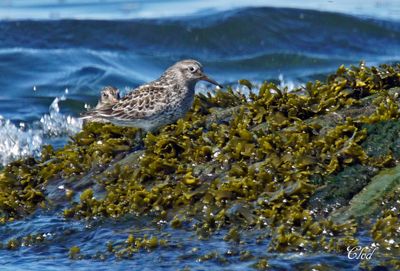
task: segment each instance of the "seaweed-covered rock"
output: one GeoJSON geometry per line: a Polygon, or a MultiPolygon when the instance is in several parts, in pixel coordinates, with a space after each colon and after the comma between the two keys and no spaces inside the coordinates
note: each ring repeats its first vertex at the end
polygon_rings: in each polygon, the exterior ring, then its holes
{"type": "MultiPolygon", "coordinates": [[[[202,239],[220,229],[230,228],[225,240],[240,242],[240,231],[250,228],[261,228],[271,240],[268,247],[269,251],[345,251],[346,247],[359,243],[355,235],[360,225],[351,220],[337,221],[329,218],[330,209],[315,206],[329,207],[337,203],[345,205],[370,182],[372,177],[382,168],[395,166],[398,160],[397,139],[399,108],[398,94],[400,82],[400,66],[367,67],[362,63],[357,67],[346,68],[342,66],[324,82],[317,81],[291,92],[265,81],[257,93],[250,92],[249,97],[230,89],[196,97],[192,110],[178,122],[161,128],[157,133],[142,135],[137,129],[117,127],[109,124],[89,124],[62,149],[55,151],[48,147],[44,149],[41,159],[31,159],[10,163],[0,174],[0,205],[2,220],[7,221],[20,218],[32,212],[39,206],[56,206],[62,201],[64,216],[73,219],[87,219],[105,217],[117,219],[127,215],[145,216],[156,221],[162,220],[176,228],[185,227],[195,231],[202,239]],[[388,136],[380,136],[383,130],[388,136]]],[[[124,255],[133,253],[138,247],[152,248],[159,241],[145,238],[137,244],[132,238],[127,241],[131,246],[114,253],[124,255]]],[[[71,252],[71,258],[80,258],[80,251],[74,248],[71,252]]],[[[268,263],[260,259],[258,267],[266,267],[268,263]]],[[[245,85],[252,88],[250,81],[240,81],[245,85]]],[[[378,223],[372,232],[378,232],[381,227],[378,223]]],[[[389,219],[387,214],[383,214],[381,220],[389,219]]],[[[390,222],[398,226],[398,219],[390,222]]]]}
{"type": "MultiPolygon", "coordinates": [[[[309,201],[309,206],[316,208],[322,207],[328,213],[341,207],[347,205],[352,198],[371,182],[373,176],[377,174],[380,168],[394,166],[400,157],[400,141],[398,136],[400,133],[400,121],[398,119],[364,124],[361,127],[366,130],[367,137],[360,145],[369,157],[369,163],[365,165],[353,165],[345,168],[340,172],[323,177],[315,175],[312,179],[314,183],[325,185],[319,187],[309,201]]],[[[368,217],[363,211],[356,216],[359,217],[368,217]]],[[[374,209],[369,204],[367,208],[374,209]]],[[[370,105],[366,105],[368,108],[370,105]]]]}

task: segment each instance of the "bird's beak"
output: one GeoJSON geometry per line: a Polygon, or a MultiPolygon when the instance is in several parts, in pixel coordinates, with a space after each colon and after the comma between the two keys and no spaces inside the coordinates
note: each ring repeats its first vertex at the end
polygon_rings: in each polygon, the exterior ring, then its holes
{"type": "Polygon", "coordinates": [[[203,74],[203,75],[200,79],[211,83],[219,87],[219,88],[223,88],[223,86],[219,84],[219,83],[212,79],[207,76],[208,75],[203,74]]]}

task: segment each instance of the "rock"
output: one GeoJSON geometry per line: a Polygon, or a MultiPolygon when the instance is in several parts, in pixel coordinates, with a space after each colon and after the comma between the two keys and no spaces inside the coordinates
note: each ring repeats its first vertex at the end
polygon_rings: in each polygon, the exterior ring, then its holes
{"type": "Polygon", "coordinates": [[[393,168],[380,171],[377,175],[373,177],[370,183],[362,189],[362,191],[353,197],[347,206],[344,207],[337,210],[331,214],[331,218],[336,222],[341,223],[350,219],[355,219],[359,220],[374,217],[372,216],[377,215],[382,208],[382,203],[384,200],[386,195],[395,190],[400,186],[400,165],[393,168]]]}

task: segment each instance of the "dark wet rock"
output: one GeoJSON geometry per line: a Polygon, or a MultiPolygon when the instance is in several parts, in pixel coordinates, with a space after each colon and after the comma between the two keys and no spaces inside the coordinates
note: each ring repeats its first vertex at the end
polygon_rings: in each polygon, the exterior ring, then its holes
{"type": "Polygon", "coordinates": [[[313,177],[313,182],[324,184],[319,187],[310,199],[308,205],[314,210],[316,210],[323,215],[328,215],[333,211],[343,206],[348,204],[350,200],[366,186],[370,183],[371,179],[379,170],[375,167],[359,165],[354,166],[345,168],[345,169],[337,174],[328,176],[324,178],[313,177]]]}
{"type": "Polygon", "coordinates": [[[400,166],[383,170],[373,177],[369,183],[363,187],[362,191],[352,198],[348,205],[337,210],[330,215],[335,221],[342,222],[351,219],[362,219],[374,217],[381,211],[382,204],[386,199],[387,195],[399,188],[400,188],[400,166]]]}

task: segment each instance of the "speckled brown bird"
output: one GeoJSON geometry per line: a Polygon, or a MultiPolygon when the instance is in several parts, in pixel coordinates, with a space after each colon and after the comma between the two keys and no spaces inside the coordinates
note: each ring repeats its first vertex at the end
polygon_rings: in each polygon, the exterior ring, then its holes
{"type": "MultiPolygon", "coordinates": [[[[94,110],[101,110],[112,107],[114,105],[120,100],[119,91],[117,88],[110,86],[105,86],[101,91],[99,100],[94,110]]],[[[85,122],[100,122],[104,123],[109,121],[103,118],[96,117],[92,115],[91,114],[92,110],[87,111],[81,114],[83,116],[82,119],[85,122]]]]}
{"type": "Polygon", "coordinates": [[[215,81],[204,74],[202,64],[195,60],[184,60],[176,63],[170,67],[156,80],[138,87],[129,93],[114,104],[99,107],[87,112],[86,116],[94,118],[103,119],[117,125],[141,128],[147,131],[155,130],[160,127],[174,122],[183,117],[191,107],[194,99],[195,89],[196,83],[201,80],[207,81],[222,88],[222,86],[215,81]]]}
{"type": "Polygon", "coordinates": [[[100,95],[100,98],[95,108],[100,108],[103,106],[105,106],[113,104],[113,105],[117,103],[118,102],[120,98],[119,94],[119,90],[116,88],[111,86],[107,86],[103,88],[100,95]]]}

